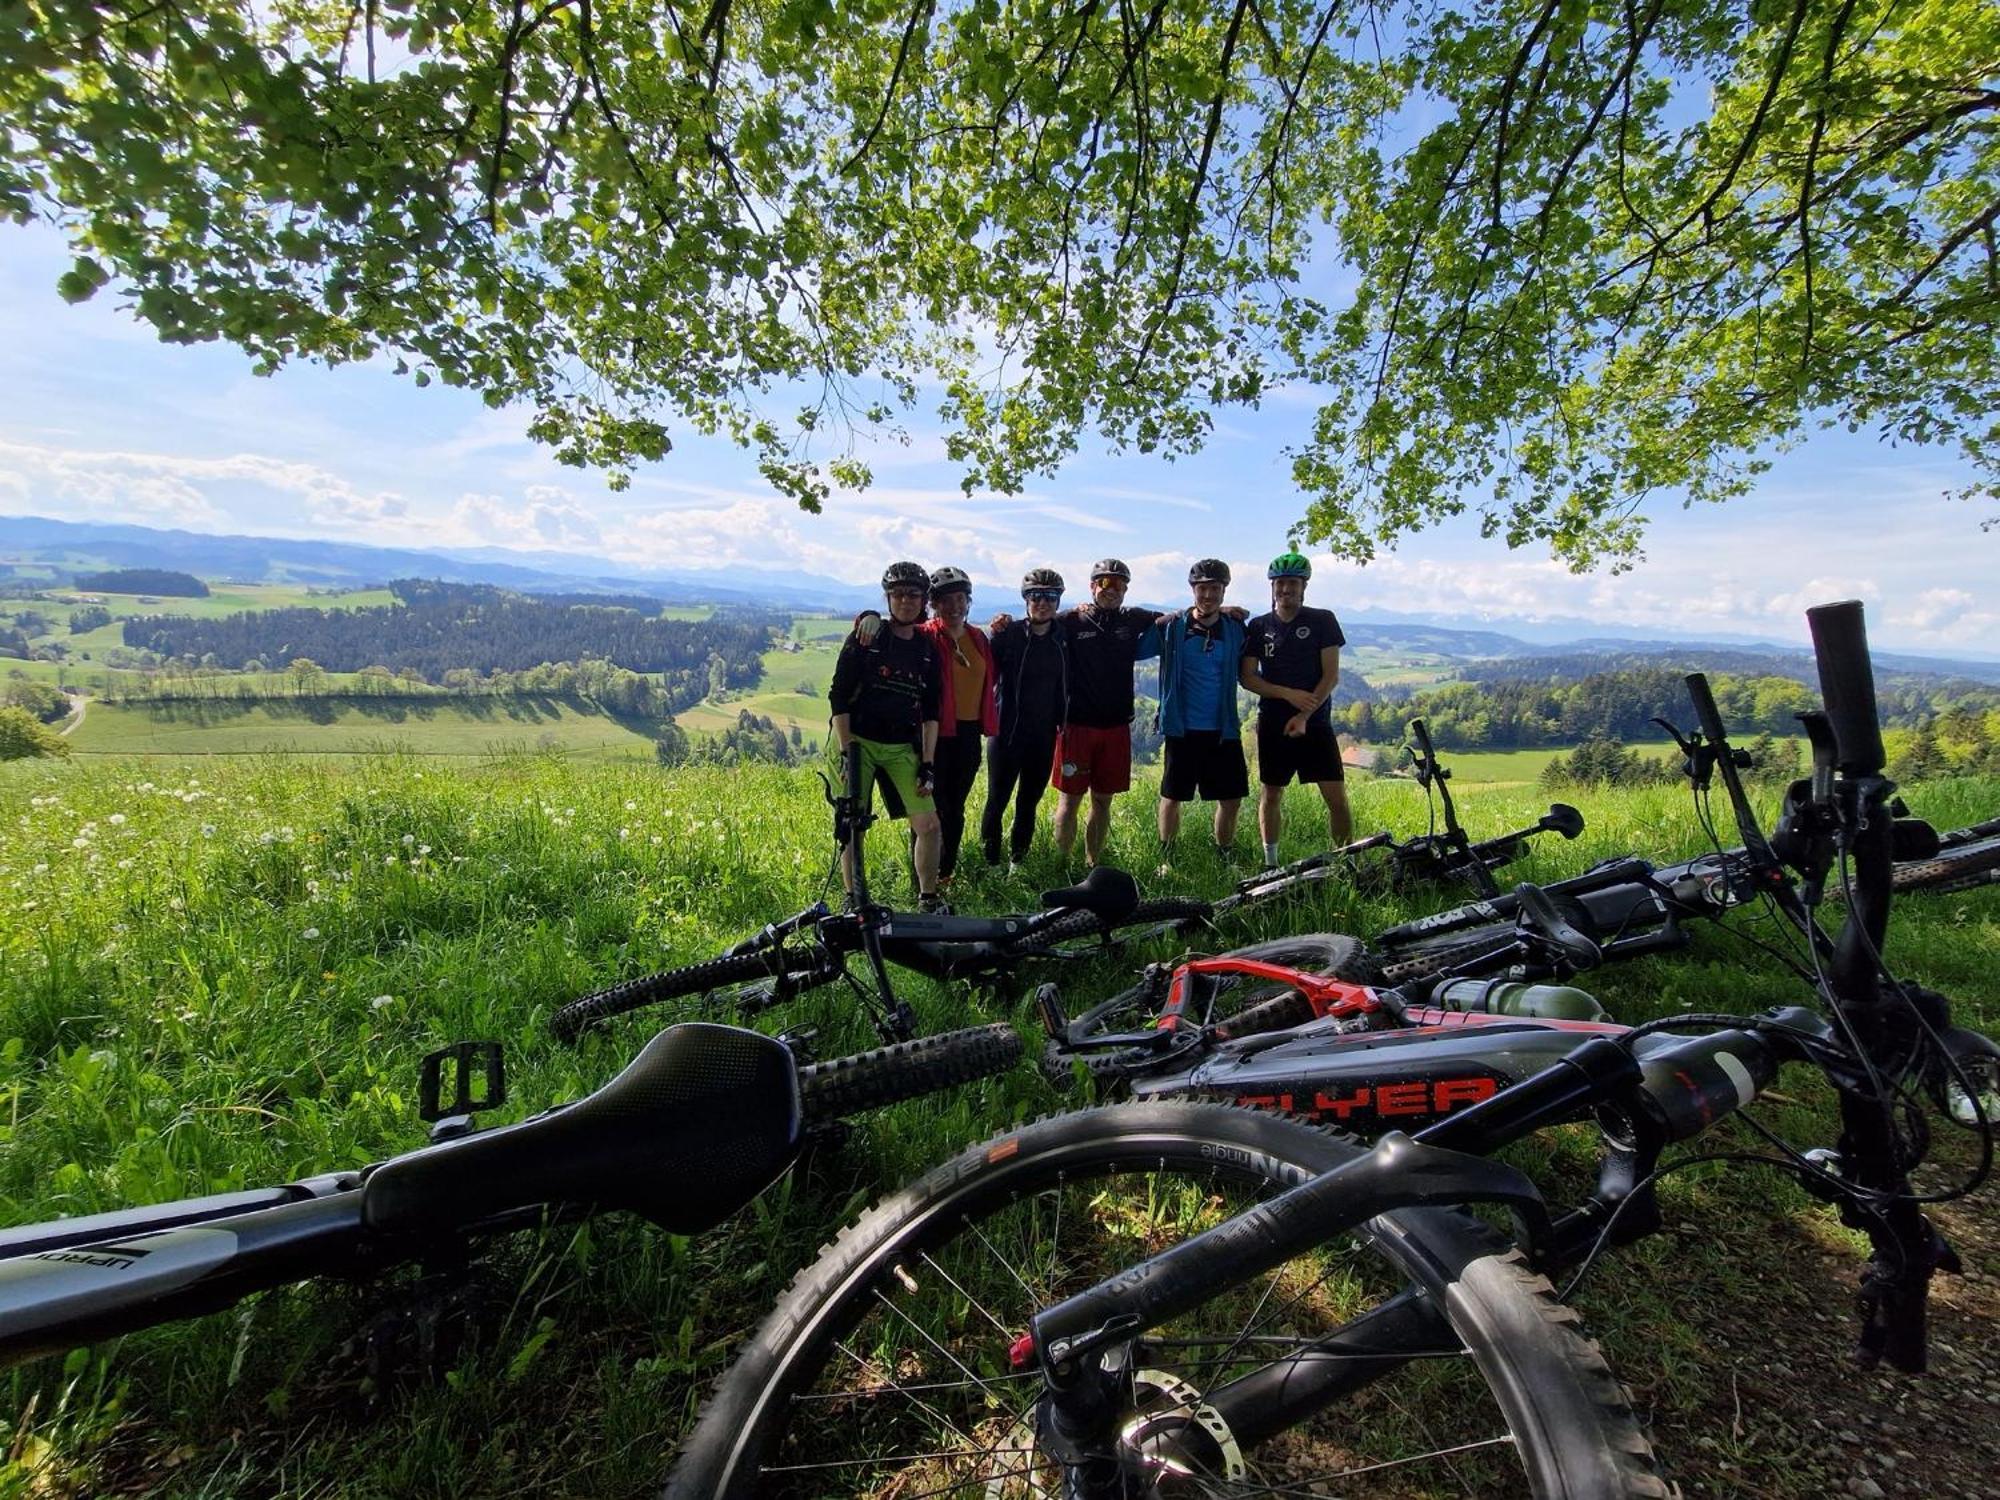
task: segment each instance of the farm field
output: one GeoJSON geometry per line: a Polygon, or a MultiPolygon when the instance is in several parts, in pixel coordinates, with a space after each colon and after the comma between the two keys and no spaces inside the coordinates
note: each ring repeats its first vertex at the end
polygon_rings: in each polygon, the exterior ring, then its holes
{"type": "MultiPolygon", "coordinates": [[[[806,642],[798,652],[775,648],[762,654],[763,682],[756,691],[732,694],[722,701],[707,700],[676,715],[676,722],[690,733],[716,734],[733,727],[743,710],[769,718],[787,732],[796,727],[805,741],[816,745],[826,737],[828,721],[826,694],[838,653],[838,638],[798,637],[796,620],[793,636],[806,642]]],[[[839,627],[843,634],[849,625],[843,620],[839,627]]]]}
{"type": "MultiPolygon", "coordinates": [[[[1569,752],[1567,748],[1551,747],[1503,751],[1438,750],[1439,760],[1451,771],[1454,790],[1462,784],[1483,783],[1509,785],[1529,785],[1535,783],[1550,761],[1569,752]]],[[[1635,741],[1629,746],[1654,759],[1665,759],[1679,755],[1668,741],[1635,741]]]]}
{"type": "Polygon", "coordinates": [[[322,699],[298,704],[266,700],[248,706],[223,700],[159,705],[89,704],[82,724],[68,737],[73,753],[85,756],[143,753],[151,756],[304,754],[335,755],[396,753],[432,756],[479,756],[559,752],[594,759],[653,759],[651,738],[613,719],[560,700],[440,696],[437,700],[376,704],[367,699],[322,699]]]}
{"type": "MultiPolygon", "coordinates": [[[[413,1109],[417,1058],[462,1036],[506,1041],[512,1120],[600,1084],[650,1033],[642,1013],[572,1052],[547,1039],[549,1010],[586,989],[711,954],[824,889],[827,820],[817,784],[804,770],[594,765],[532,757],[487,760],[115,757],[0,765],[0,1143],[0,1217],[16,1224],[356,1166],[422,1140],[413,1109]]],[[[296,1291],[0,1375],[0,1493],[199,1497],[652,1493],[709,1380],[795,1270],[864,1199],[961,1146],[1070,1101],[1026,1068],[1004,1079],[890,1110],[718,1231],[690,1241],[619,1216],[526,1237],[493,1260],[497,1314],[445,1377],[374,1388],[342,1344],[399,1285],[296,1291]]],[[[1843,1369],[1857,1241],[1782,1175],[1707,1171],[1665,1180],[1666,1212],[1688,1229],[1618,1254],[1578,1297],[1690,1494],[1802,1499],[1840,1491],[1854,1460],[1835,1432],[1896,1412],[1899,1484],[1929,1496],[1932,1454],[1964,1454],[1951,1474],[1993,1473],[1993,1425],[1973,1420],[1992,1388],[1993,1276],[1937,1283],[1935,1373],[1922,1383],[1843,1369]]],[[[1910,976],[1954,995],[1961,1023],[2000,1029],[2000,890],[1899,904],[1889,950],[1910,976]]],[[[1802,1000],[1804,992],[1765,958],[1704,930],[1687,953],[1602,971],[1590,986],[1621,1017],[1802,1000]]],[[[1590,828],[1575,844],[1543,845],[1514,872],[1546,879],[1635,848],[1665,858],[1705,846],[1682,792],[1581,793],[1590,828]]],[[[1363,931],[1442,903],[1325,885],[1306,906],[1215,932],[1215,947],[1311,927],[1363,931]]],[[[905,989],[929,1029],[1025,1015],[1012,992],[981,995],[910,980],[905,989]]],[[[955,894],[965,910],[1016,910],[1062,873],[1043,850],[1018,880],[974,867],[955,894]]],[[[1372,780],[1355,786],[1357,828],[1421,832],[1424,801],[1411,784],[1372,780]]],[[[1150,773],[1117,805],[1109,857],[1141,871],[1156,863],[1150,773]]],[[[2000,782],[1953,781],[1914,789],[1915,809],[1953,827],[2000,807],[2000,782]]],[[[1488,785],[1464,799],[1471,829],[1528,822],[1545,801],[1533,789],[1488,785]]],[[[819,1024],[822,1056],[868,1042],[850,1009],[806,1000],[781,1021],[819,1024]]],[[[2000,1222],[1993,1193],[1941,1211],[1955,1241],[1991,1256],[2000,1222]]],[[[1233,876],[1191,837],[1172,877],[1147,886],[1218,894],[1233,876]]],[[[1822,1097],[1791,1087],[1769,1123],[1811,1144],[1827,1138],[1822,1097]]],[[[1176,945],[1061,970],[1072,1004],[1176,945]]],[[[896,838],[877,832],[869,862],[881,894],[908,897],[896,838]]],[[[1310,852],[1324,825],[1295,788],[1284,853],[1310,852]]],[[[1549,1143],[1572,1170],[1585,1138],[1549,1143]]]]}

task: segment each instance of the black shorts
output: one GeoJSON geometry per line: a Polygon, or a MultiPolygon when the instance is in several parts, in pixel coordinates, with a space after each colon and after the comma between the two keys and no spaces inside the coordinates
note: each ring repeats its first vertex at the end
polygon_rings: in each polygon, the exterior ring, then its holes
{"type": "Polygon", "coordinates": [[[1344,772],[1336,737],[1328,716],[1309,720],[1304,735],[1293,737],[1282,733],[1289,716],[1260,716],[1258,727],[1259,779],[1264,786],[1278,787],[1290,784],[1294,779],[1309,784],[1344,781],[1344,772]]]}
{"type": "Polygon", "coordinates": [[[1248,773],[1240,738],[1223,739],[1219,730],[1197,731],[1165,739],[1164,764],[1160,795],[1169,800],[1183,802],[1199,798],[1212,802],[1244,799],[1248,791],[1248,773]]]}

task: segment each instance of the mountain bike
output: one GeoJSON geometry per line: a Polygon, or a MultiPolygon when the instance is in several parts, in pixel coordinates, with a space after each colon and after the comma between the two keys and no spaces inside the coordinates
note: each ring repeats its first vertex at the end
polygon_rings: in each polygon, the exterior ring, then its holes
{"type": "Polygon", "coordinates": [[[420,1073],[420,1116],[431,1123],[431,1144],[357,1171],[335,1171],[284,1184],[0,1230],[0,1365],[228,1307],[256,1291],[318,1277],[367,1278],[408,1263],[425,1267],[441,1305],[470,1274],[472,1248],[493,1237],[609,1210],[634,1211],[674,1234],[703,1233],[742,1208],[779,1177],[809,1144],[848,1116],[1004,1071],[1020,1057],[1020,1039],[1004,1024],[949,1033],[819,1063],[801,1062],[786,1041],[737,1028],[692,1023],[660,1031],[617,1076],[587,1097],[516,1123],[479,1130],[474,1117],[505,1102],[505,1067],[499,1043],[467,1042],[429,1054],[420,1073]]]}
{"type": "MultiPolygon", "coordinates": [[[[1790,1172],[1870,1240],[1857,1358],[1909,1371],[1924,1367],[1927,1286],[1957,1261],[1922,1206],[1973,1188],[1989,1171],[2000,1092],[2000,1047],[1951,1025],[1943,998],[1889,979],[1882,956],[1891,892],[1892,816],[1858,604],[1811,611],[1826,710],[1811,786],[1790,832],[1808,909],[1834,875],[1853,893],[1838,938],[1810,944],[1819,1008],[1680,1016],[1629,1028],[1576,1029],[1562,1060],[1442,1115],[1413,1136],[1391,1129],[1374,1146],[1271,1112],[1152,1100],[1055,1116],[980,1145],[869,1210],[804,1271],[721,1383],[677,1465],[669,1496],[968,1493],[1086,1497],[1387,1492],[1659,1497],[1671,1493],[1628,1395],[1547,1274],[1584,1275],[1611,1249],[1658,1227],[1657,1181],[1692,1160],[1752,1161],[1790,1172]],[[1839,1096],[1840,1138],[1830,1151],[1728,1152],[1670,1162],[1665,1153],[1749,1106],[1787,1064],[1816,1068],[1839,1096]],[[1528,1174],[1489,1155],[1548,1126],[1582,1119],[1600,1127],[1600,1172],[1581,1202],[1556,1208],[1528,1174]],[[1915,1129],[1920,1104],[1972,1133],[1977,1158],[1964,1183],[1934,1193],[1910,1187],[1932,1137],[1915,1129]]],[[[1555,908],[1522,895],[1538,922],[1555,908]]],[[[1551,940],[1571,942],[1556,911],[1551,940]]]]}
{"type": "Polygon", "coordinates": [[[991,981],[1011,977],[1024,961],[1091,959],[1129,938],[1205,914],[1207,903],[1178,898],[1142,899],[1132,876],[1110,867],[1097,867],[1076,885],[1045,892],[1038,912],[990,917],[898,911],[870,900],[860,841],[875,819],[860,781],[859,762],[850,754],[840,793],[822,776],[833,813],[836,851],[853,851],[854,890],[845,910],[835,912],[825,899],[765,927],[712,960],[621,983],[570,1002],[554,1012],[549,1025],[556,1038],[569,1043],[613,1016],[678,999],[681,1017],[748,1022],[810,990],[843,982],[886,1042],[914,1035],[915,1013],[896,993],[886,966],[893,964],[941,980],[991,981]],[[858,978],[850,965],[858,957],[865,960],[865,978],[858,978]]]}

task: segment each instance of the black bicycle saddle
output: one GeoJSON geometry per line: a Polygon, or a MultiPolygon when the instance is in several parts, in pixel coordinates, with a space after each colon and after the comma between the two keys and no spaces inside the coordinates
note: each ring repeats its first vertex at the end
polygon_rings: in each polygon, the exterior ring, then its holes
{"type": "Polygon", "coordinates": [[[1140,893],[1135,881],[1128,873],[1111,867],[1099,866],[1092,869],[1082,881],[1072,886],[1043,892],[1041,898],[1045,908],[1065,908],[1088,910],[1109,924],[1130,916],[1140,903],[1140,893]]]}
{"type": "Polygon", "coordinates": [[[800,1137],[801,1115],[794,1059],[782,1042],[759,1033],[710,1023],[686,1023],[660,1031],[618,1075],[580,1102],[515,1124],[482,1130],[392,1159],[369,1173],[362,1190],[364,1220],[377,1230],[418,1233],[447,1231],[507,1211],[544,1203],[635,1210],[673,1232],[690,1234],[712,1227],[750,1201],[790,1165],[800,1137]]]}
{"type": "Polygon", "coordinates": [[[1541,887],[1525,882],[1517,886],[1514,893],[1518,902],[1517,925],[1535,933],[1559,949],[1576,969],[1595,968],[1602,960],[1602,950],[1596,941],[1565,918],[1541,887]]]}

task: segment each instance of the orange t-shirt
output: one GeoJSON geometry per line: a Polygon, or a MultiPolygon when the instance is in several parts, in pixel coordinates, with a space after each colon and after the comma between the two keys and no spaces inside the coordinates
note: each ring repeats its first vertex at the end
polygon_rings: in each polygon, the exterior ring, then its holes
{"type": "Polygon", "coordinates": [[[969,628],[966,635],[954,642],[947,633],[942,638],[952,662],[954,708],[960,721],[979,721],[986,669],[985,658],[971,641],[969,628]]]}

